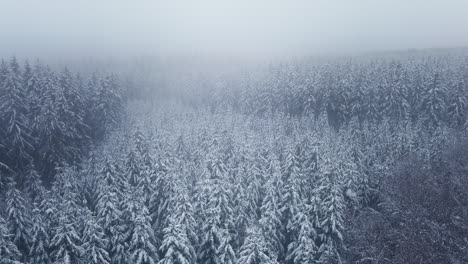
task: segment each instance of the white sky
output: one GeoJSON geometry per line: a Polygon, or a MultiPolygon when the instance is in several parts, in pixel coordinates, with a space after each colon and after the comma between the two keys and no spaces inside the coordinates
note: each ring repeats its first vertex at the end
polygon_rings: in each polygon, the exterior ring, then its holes
{"type": "Polygon", "coordinates": [[[468,0],[307,0],[231,0],[169,0],[165,1],[135,0],[0,0],[0,56],[67,56],[76,55],[99,56],[122,56],[174,54],[200,54],[246,56],[274,56],[358,52],[393,49],[468,46],[468,0]]]}

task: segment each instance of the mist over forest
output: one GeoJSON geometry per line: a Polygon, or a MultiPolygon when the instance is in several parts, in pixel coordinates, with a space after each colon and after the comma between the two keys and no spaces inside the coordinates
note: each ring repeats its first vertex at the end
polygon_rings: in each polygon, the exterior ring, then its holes
{"type": "Polygon", "coordinates": [[[13,1],[5,0],[0,13],[0,53],[0,264],[266,264],[359,263],[363,264],[410,263],[457,264],[468,262],[468,34],[467,4],[462,1],[313,1],[164,1],[13,1]]]}

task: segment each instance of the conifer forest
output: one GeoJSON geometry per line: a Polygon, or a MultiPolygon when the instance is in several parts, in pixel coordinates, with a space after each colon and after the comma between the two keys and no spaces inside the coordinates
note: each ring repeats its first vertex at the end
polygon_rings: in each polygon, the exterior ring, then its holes
{"type": "Polygon", "coordinates": [[[0,264],[468,264],[468,0],[139,0],[39,0],[0,0],[0,264]]]}
{"type": "Polygon", "coordinates": [[[183,78],[159,78],[150,82],[133,73],[116,74],[100,72],[85,74],[54,68],[42,63],[19,63],[14,57],[2,60],[0,68],[0,166],[0,262],[42,264],[60,263],[83,264],[206,264],[394,263],[468,263],[468,121],[468,52],[464,50],[391,53],[382,55],[296,60],[248,71],[233,71],[223,75],[192,72],[183,78]],[[162,87],[149,94],[146,88],[149,83],[162,87]]]}

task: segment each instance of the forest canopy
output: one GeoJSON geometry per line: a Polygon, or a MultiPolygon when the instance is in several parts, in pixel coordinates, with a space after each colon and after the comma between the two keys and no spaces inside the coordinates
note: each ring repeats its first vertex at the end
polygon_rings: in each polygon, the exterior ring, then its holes
{"type": "Polygon", "coordinates": [[[468,50],[458,49],[312,58],[273,63],[247,71],[238,69],[212,75],[202,68],[178,71],[161,63],[146,72],[105,69],[88,74],[48,66],[42,63],[19,63],[16,58],[1,61],[0,69],[0,263],[73,263],[200,264],[405,263],[466,263],[468,240],[468,50]]]}

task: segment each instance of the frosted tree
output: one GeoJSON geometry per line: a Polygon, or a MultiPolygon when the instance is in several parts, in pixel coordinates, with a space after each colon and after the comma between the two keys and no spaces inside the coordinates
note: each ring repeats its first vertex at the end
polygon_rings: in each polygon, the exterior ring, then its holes
{"type": "Polygon", "coordinates": [[[211,159],[208,163],[206,176],[209,178],[202,182],[203,187],[199,196],[199,208],[203,208],[202,217],[202,234],[198,263],[211,264],[219,263],[219,258],[218,253],[223,237],[228,227],[232,225],[231,218],[233,210],[230,203],[230,197],[226,188],[226,183],[224,179],[226,171],[224,163],[218,158],[211,157],[211,159]]]}
{"type": "Polygon", "coordinates": [[[135,214],[133,217],[132,222],[133,226],[132,233],[129,243],[129,262],[137,264],[154,264],[158,262],[158,252],[156,244],[156,240],[153,229],[151,227],[151,221],[148,210],[143,204],[139,204],[135,214]]]}
{"type": "Polygon", "coordinates": [[[349,100],[348,94],[343,87],[343,85],[341,82],[336,88],[332,90],[328,96],[327,104],[326,109],[328,121],[330,126],[337,130],[347,121],[347,116],[351,111],[351,109],[347,109],[349,100]]]}
{"type": "Polygon", "coordinates": [[[198,259],[198,263],[205,264],[219,264],[218,257],[218,251],[220,247],[223,238],[224,230],[219,227],[220,223],[216,216],[217,214],[214,209],[205,209],[207,210],[206,214],[208,214],[206,219],[203,223],[202,230],[203,237],[201,239],[201,244],[199,250],[198,259]]]}
{"type": "Polygon", "coordinates": [[[317,234],[309,218],[308,214],[310,209],[307,209],[307,205],[303,204],[300,209],[294,217],[291,223],[297,235],[294,241],[291,242],[288,246],[288,251],[287,255],[286,260],[291,261],[295,264],[302,264],[315,263],[315,259],[317,248],[314,242],[317,236],[317,234]]]}
{"type": "Polygon", "coordinates": [[[75,82],[73,74],[65,67],[58,77],[58,82],[61,87],[63,92],[63,96],[67,103],[67,106],[69,110],[68,114],[74,119],[70,120],[66,120],[72,123],[76,129],[83,121],[83,112],[82,106],[80,101],[82,101],[82,96],[77,89],[80,86],[75,86],[76,82],[75,82]]]}
{"type": "MultiPolygon", "coordinates": [[[[38,116],[34,121],[34,129],[37,135],[39,154],[41,158],[49,162],[42,165],[41,171],[52,174],[54,169],[64,158],[70,155],[65,151],[67,143],[65,135],[66,125],[60,118],[58,107],[56,104],[56,98],[57,82],[55,74],[49,69],[47,69],[44,74],[44,78],[42,88],[42,92],[40,98],[40,111],[38,116]],[[52,147],[43,147],[41,146],[54,146],[52,147]]],[[[47,180],[51,180],[49,177],[47,180]]]]}
{"type": "Polygon", "coordinates": [[[194,209],[191,202],[188,192],[187,188],[179,181],[173,179],[173,184],[177,186],[176,190],[175,201],[175,210],[174,214],[179,223],[185,228],[186,235],[189,242],[190,246],[189,248],[194,259],[196,259],[196,255],[194,247],[196,245],[198,245],[199,239],[196,231],[197,229],[197,224],[196,220],[194,216],[194,209]]]}
{"type": "Polygon", "coordinates": [[[3,59],[1,59],[0,66],[0,87],[3,87],[3,83],[4,83],[7,77],[9,70],[8,66],[5,60],[3,59]]]}
{"type": "Polygon", "coordinates": [[[248,183],[245,187],[246,197],[248,205],[246,213],[253,219],[258,219],[261,213],[260,209],[262,201],[262,197],[264,194],[264,190],[265,178],[267,174],[268,162],[264,155],[267,155],[267,153],[257,153],[254,158],[247,162],[247,170],[245,174],[248,178],[244,183],[248,183]]]}
{"type": "Polygon", "coordinates": [[[26,95],[23,87],[21,83],[21,79],[19,71],[19,66],[15,58],[10,61],[9,70],[3,83],[2,91],[0,94],[0,110],[1,132],[0,147],[3,148],[0,159],[11,168],[19,168],[27,164],[29,157],[29,153],[33,148],[33,140],[30,134],[30,125],[27,116],[29,107],[25,99],[26,95]]]}
{"type": "Polygon", "coordinates": [[[424,124],[435,127],[439,126],[444,117],[446,109],[445,108],[445,95],[441,80],[441,76],[436,73],[431,84],[430,83],[424,92],[422,100],[422,110],[424,114],[424,124]]]}
{"type": "Polygon", "coordinates": [[[84,253],[84,251],[81,245],[81,238],[79,234],[76,229],[76,225],[73,220],[67,219],[67,216],[62,215],[59,220],[58,225],[55,230],[54,235],[51,241],[52,255],[54,263],[73,264],[79,264],[84,253]]]}
{"type": "Polygon", "coordinates": [[[276,255],[269,250],[264,238],[259,228],[255,226],[253,226],[248,229],[248,234],[241,248],[239,253],[238,264],[274,264],[278,263],[276,259],[276,255]]]}
{"type": "Polygon", "coordinates": [[[155,235],[159,242],[163,238],[165,225],[167,219],[170,214],[169,210],[169,206],[171,201],[170,195],[173,194],[173,189],[171,183],[172,179],[176,179],[178,177],[174,177],[173,172],[169,172],[171,167],[170,162],[167,157],[163,157],[158,160],[156,168],[155,174],[154,190],[150,197],[149,202],[150,213],[151,213],[152,226],[155,231],[155,235]]]}
{"type": "Polygon", "coordinates": [[[141,169],[135,153],[133,150],[130,150],[127,155],[126,164],[126,173],[128,181],[131,186],[138,186],[140,182],[140,177],[141,169]]]}
{"type": "Polygon", "coordinates": [[[26,173],[24,185],[24,190],[29,194],[33,202],[38,202],[42,199],[45,192],[45,188],[44,187],[41,179],[40,176],[33,166],[31,167],[30,167],[26,173]]]}
{"type": "Polygon", "coordinates": [[[97,222],[103,229],[104,234],[108,241],[106,249],[111,259],[111,263],[122,264],[127,263],[127,244],[126,242],[129,238],[129,228],[127,224],[124,224],[130,219],[125,219],[117,193],[108,187],[103,189],[102,187],[97,206],[97,222]]]}
{"type": "MultiPolygon", "coordinates": [[[[249,223],[252,219],[255,219],[256,215],[249,214],[251,208],[250,205],[246,189],[246,186],[248,183],[247,177],[240,176],[245,173],[239,173],[239,179],[236,182],[233,187],[232,195],[233,211],[233,215],[232,219],[233,223],[232,231],[235,233],[233,239],[233,246],[235,250],[239,249],[245,237],[247,227],[249,223]]],[[[246,172],[245,175],[249,175],[246,172]]]]}
{"type": "Polygon", "coordinates": [[[35,208],[33,212],[33,224],[31,232],[31,243],[29,252],[28,257],[31,263],[44,264],[50,264],[51,260],[48,253],[49,249],[50,239],[46,229],[48,227],[44,223],[39,208],[35,208]]]}
{"type": "Polygon", "coordinates": [[[120,114],[121,108],[121,98],[119,92],[119,87],[117,76],[112,74],[102,78],[100,82],[98,93],[99,103],[96,109],[105,123],[105,128],[109,128],[109,126],[118,122],[118,118],[120,114]]]}
{"type": "Polygon", "coordinates": [[[468,105],[468,100],[464,91],[463,90],[463,83],[458,83],[455,88],[450,97],[448,104],[448,115],[451,127],[459,128],[463,126],[467,119],[466,117],[467,113],[468,105]]]}
{"type": "Polygon", "coordinates": [[[237,262],[237,257],[234,250],[231,245],[232,243],[232,239],[231,235],[226,231],[228,230],[224,230],[224,233],[221,238],[221,242],[218,248],[217,253],[219,263],[228,264],[236,264],[237,262]]]}
{"type": "Polygon", "coordinates": [[[279,207],[281,214],[281,218],[283,230],[284,238],[283,242],[283,246],[285,250],[294,238],[294,233],[290,224],[291,219],[296,215],[299,205],[301,201],[299,190],[300,190],[299,183],[299,174],[300,170],[298,162],[296,157],[293,153],[289,151],[284,159],[281,170],[281,174],[283,185],[282,189],[280,191],[280,203],[279,207]]]}
{"type": "Polygon", "coordinates": [[[151,197],[154,192],[156,188],[155,184],[157,176],[157,171],[154,165],[154,162],[146,146],[145,149],[141,155],[142,155],[140,160],[141,164],[140,166],[141,170],[140,176],[139,187],[142,190],[145,197],[145,206],[149,206],[151,201],[151,197]]]}
{"type": "Polygon", "coordinates": [[[52,191],[49,190],[45,192],[45,193],[42,201],[40,202],[39,207],[40,212],[43,217],[42,221],[46,228],[49,238],[53,236],[52,228],[51,227],[56,225],[58,220],[57,218],[58,212],[58,202],[56,198],[53,194],[52,191]]]}
{"type": "Polygon", "coordinates": [[[307,137],[296,146],[294,156],[296,158],[298,170],[296,173],[298,178],[297,180],[298,186],[301,197],[305,197],[309,195],[312,187],[314,186],[316,179],[316,173],[318,166],[318,158],[317,147],[318,143],[311,143],[307,137]]]}
{"type": "Polygon", "coordinates": [[[381,119],[381,108],[379,105],[379,97],[377,89],[372,87],[371,89],[370,87],[366,95],[367,101],[366,99],[367,109],[367,113],[366,117],[370,125],[371,124],[377,124],[381,119]]]}
{"type": "Polygon", "coordinates": [[[77,107],[77,98],[79,95],[75,90],[73,77],[70,71],[66,67],[59,75],[57,78],[57,84],[55,92],[55,102],[60,120],[67,126],[63,132],[63,136],[68,140],[67,151],[71,154],[70,159],[71,160],[75,159],[75,155],[79,155],[80,151],[79,147],[80,147],[83,136],[79,131],[79,127],[83,127],[85,126],[82,114],[77,107]]]}
{"type": "Polygon", "coordinates": [[[321,243],[318,249],[319,259],[319,263],[328,263],[335,259],[339,259],[340,255],[338,251],[341,247],[343,243],[343,234],[344,226],[343,213],[345,205],[344,206],[343,192],[334,170],[330,168],[325,168],[322,172],[322,181],[319,188],[321,197],[320,214],[320,232],[318,235],[321,243]]]}
{"type": "MultiPolygon", "coordinates": [[[[24,73],[25,79],[22,80],[24,81],[27,93],[27,101],[29,105],[29,118],[33,119],[38,117],[40,115],[41,107],[41,99],[43,91],[43,77],[44,67],[38,60],[33,67],[30,74],[26,74],[26,69],[24,73]]],[[[32,127],[32,132],[35,133],[37,128],[32,127]]]]}
{"type": "Polygon", "coordinates": [[[261,229],[264,234],[268,234],[265,238],[269,250],[273,252],[277,252],[280,256],[283,254],[284,250],[282,243],[284,239],[283,233],[281,229],[282,224],[280,211],[278,207],[278,194],[273,181],[274,179],[270,178],[266,185],[266,193],[261,207],[262,215],[259,222],[261,229]]]}
{"type": "Polygon", "coordinates": [[[27,254],[29,250],[30,243],[31,239],[31,218],[29,208],[27,208],[26,203],[21,192],[12,184],[10,184],[9,189],[7,193],[7,204],[6,208],[8,225],[11,233],[13,234],[13,241],[17,246],[18,250],[23,254],[27,254]]]}
{"type": "Polygon", "coordinates": [[[102,188],[99,198],[97,206],[97,220],[99,224],[103,227],[105,232],[110,235],[113,227],[121,216],[121,212],[118,207],[119,201],[117,196],[115,192],[108,188],[102,188]]]}
{"type": "Polygon", "coordinates": [[[232,194],[230,191],[228,182],[226,181],[227,173],[226,166],[220,157],[220,155],[212,154],[207,164],[207,169],[206,173],[208,178],[204,184],[206,185],[205,194],[207,194],[206,199],[206,204],[209,209],[213,210],[211,216],[217,218],[217,223],[221,228],[229,229],[232,225],[232,218],[233,210],[231,200],[232,194]]]}
{"type": "Polygon", "coordinates": [[[121,191],[122,185],[123,187],[124,181],[122,176],[119,172],[115,163],[110,156],[106,153],[106,155],[100,164],[99,174],[99,178],[101,179],[103,183],[110,187],[111,190],[117,191],[121,191]]]}
{"type": "Polygon", "coordinates": [[[187,236],[186,226],[174,218],[170,218],[168,222],[168,226],[164,230],[164,236],[160,250],[162,253],[162,259],[157,263],[162,264],[188,264],[193,263],[194,256],[192,255],[193,251],[191,248],[190,242],[187,236]]]}
{"type": "Polygon", "coordinates": [[[85,228],[83,238],[83,246],[86,262],[90,264],[109,264],[110,262],[109,254],[107,250],[108,246],[108,242],[102,229],[97,223],[94,218],[90,218],[87,222],[85,228]]]}
{"type": "Polygon", "coordinates": [[[398,64],[395,66],[395,72],[390,75],[390,80],[384,79],[384,87],[386,95],[383,106],[385,114],[393,121],[398,122],[406,120],[408,116],[409,110],[409,105],[407,99],[407,81],[405,77],[405,73],[400,64],[398,64]]]}
{"type": "Polygon", "coordinates": [[[16,246],[11,240],[12,235],[9,233],[8,228],[6,222],[0,214],[0,260],[5,263],[8,264],[10,263],[15,264],[20,264],[19,260],[21,256],[21,255],[16,246]]]}

